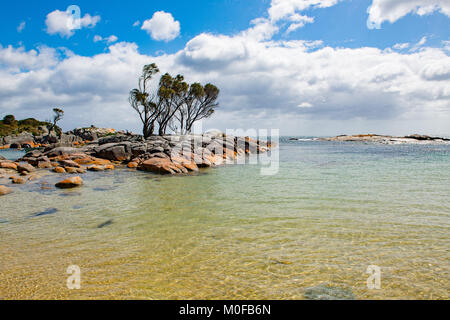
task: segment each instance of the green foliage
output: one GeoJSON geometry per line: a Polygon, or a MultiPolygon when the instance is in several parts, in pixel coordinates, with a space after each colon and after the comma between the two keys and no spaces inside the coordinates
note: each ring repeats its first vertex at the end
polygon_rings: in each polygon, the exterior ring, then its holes
{"type": "Polygon", "coordinates": [[[14,116],[12,115],[8,115],[3,118],[3,123],[9,125],[13,124],[16,121],[14,116]]]}
{"type": "Polygon", "coordinates": [[[144,66],[142,75],[139,79],[139,87],[130,91],[129,103],[137,111],[143,124],[143,133],[146,138],[154,133],[157,124],[159,135],[163,135],[167,133],[167,128],[184,133],[190,132],[194,123],[202,119],[210,117],[218,106],[217,100],[220,92],[216,86],[209,84],[203,86],[199,83],[194,83],[190,85],[186,82],[183,75],[178,75],[174,77],[167,73],[161,76],[158,86],[152,93],[150,90],[150,82],[154,76],[160,71],[155,63],[144,66]]]}
{"type": "Polygon", "coordinates": [[[12,135],[17,135],[24,132],[28,132],[34,135],[39,135],[43,133],[37,129],[41,126],[47,127],[49,124],[48,122],[44,122],[31,118],[26,119],[17,121],[17,120],[11,121],[7,121],[12,119],[7,115],[0,123],[0,137],[12,135]],[[6,121],[6,123],[4,119],[9,117],[6,121]]]}

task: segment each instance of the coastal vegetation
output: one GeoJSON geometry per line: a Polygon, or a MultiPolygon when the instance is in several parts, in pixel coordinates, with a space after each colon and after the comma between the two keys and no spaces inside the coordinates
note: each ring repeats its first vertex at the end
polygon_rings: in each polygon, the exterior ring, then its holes
{"type": "MultiPolygon", "coordinates": [[[[14,135],[18,135],[24,132],[30,133],[34,135],[40,135],[41,131],[40,127],[48,127],[52,123],[40,121],[33,118],[30,118],[22,120],[16,120],[13,115],[6,115],[0,122],[0,137],[14,135]]],[[[56,130],[62,130],[55,125],[56,130]]]]}
{"type": "Polygon", "coordinates": [[[182,134],[191,133],[194,123],[200,120],[210,117],[220,105],[216,102],[221,91],[214,85],[209,83],[204,86],[199,83],[188,84],[184,79],[184,75],[178,75],[174,77],[167,73],[162,76],[156,89],[151,87],[154,78],[160,71],[156,64],[154,64],[145,65],[138,83],[138,88],[131,90],[129,98],[130,105],[139,115],[143,125],[143,133],[144,139],[153,136],[157,127],[159,136],[167,134],[168,130],[182,134]]]}

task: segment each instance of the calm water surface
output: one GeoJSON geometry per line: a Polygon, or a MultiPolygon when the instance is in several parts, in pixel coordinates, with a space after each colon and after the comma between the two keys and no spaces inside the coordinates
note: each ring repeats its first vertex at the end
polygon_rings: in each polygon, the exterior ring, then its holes
{"type": "MultiPolygon", "coordinates": [[[[88,173],[84,175],[85,185],[81,188],[69,191],[43,190],[38,182],[31,183],[0,200],[0,299],[75,299],[84,298],[101,299],[304,299],[305,289],[326,283],[330,286],[352,291],[357,299],[448,299],[450,286],[449,248],[450,244],[450,146],[392,146],[282,140],[280,150],[280,170],[276,176],[262,176],[258,165],[238,165],[205,170],[196,175],[179,177],[158,176],[125,169],[107,173],[88,173]],[[82,273],[81,290],[68,290],[66,286],[68,265],[79,265],[82,273]],[[370,264],[381,267],[381,290],[368,290],[366,269],[370,264]]],[[[51,186],[62,176],[49,175],[43,178],[51,186]]]]}

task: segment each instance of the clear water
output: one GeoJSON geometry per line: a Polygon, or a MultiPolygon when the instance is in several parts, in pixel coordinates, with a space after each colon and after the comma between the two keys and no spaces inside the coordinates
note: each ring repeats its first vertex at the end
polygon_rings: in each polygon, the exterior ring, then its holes
{"type": "Polygon", "coordinates": [[[0,155],[7,159],[8,160],[16,160],[20,158],[25,155],[26,152],[22,150],[8,149],[4,150],[0,150],[0,155]]]}
{"type": "MultiPolygon", "coordinates": [[[[358,299],[448,299],[450,284],[449,248],[450,244],[450,146],[410,145],[390,146],[306,141],[296,142],[283,139],[280,149],[280,172],[274,176],[261,176],[258,165],[238,165],[204,170],[201,174],[179,177],[160,176],[123,169],[107,173],[86,173],[84,187],[71,191],[41,190],[39,182],[31,183],[0,200],[0,299],[63,299],[218,299],[304,299],[306,289],[324,284],[349,291],[358,299]],[[68,290],[66,286],[68,265],[78,265],[81,269],[81,290],[68,290]],[[368,276],[365,271],[370,264],[381,267],[381,290],[369,290],[366,283],[368,276]]],[[[51,185],[62,176],[49,175],[43,178],[51,185]]]]}

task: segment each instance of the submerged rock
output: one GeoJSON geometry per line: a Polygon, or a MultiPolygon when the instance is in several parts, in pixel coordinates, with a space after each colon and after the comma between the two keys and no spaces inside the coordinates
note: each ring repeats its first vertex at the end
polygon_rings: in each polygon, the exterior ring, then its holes
{"type": "Polygon", "coordinates": [[[100,229],[110,225],[113,224],[113,220],[109,220],[97,226],[97,228],[98,228],[100,229]]]}
{"type": "Polygon", "coordinates": [[[48,215],[54,214],[58,212],[58,209],[54,208],[52,208],[45,210],[45,211],[34,214],[33,217],[38,217],[48,215]]]}
{"type": "Polygon", "coordinates": [[[11,179],[13,184],[25,184],[26,182],[26,180],[22,178],[16,177],[14,177],[11,179]]]}
{"type": "Polygon", "coordinates": [[[331,286],[327,284],[322,284],[317,286],[305,289],[304,297],[309,300],[355,300],[356,298],[350,289],[347,289],[336,287],[331,286]]]}
{"type": "Polygon", "coordinates": [[[11,189],[5,186],[0,185],[0,196],[6,195],[12,192],[11,189]]]}
{"type": "Polygon", "coordinates": [[[59,188],[65,189],[69,188],[73,188],[78,187],[83,185],[83,180],[80,178],[82,177],[75,176],[77,177],[72,177],[62,181],[56,184],[55,186],[59,188]]]}
{"type": "Polygon", "coordinates": [[[18,172],[27,172],[31,173],[31,172],[35,171],[35,168],[31,165],[27,163],[25,164],[19,164],[17,167],[18,172]]]}

